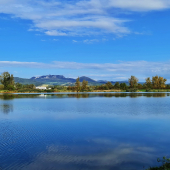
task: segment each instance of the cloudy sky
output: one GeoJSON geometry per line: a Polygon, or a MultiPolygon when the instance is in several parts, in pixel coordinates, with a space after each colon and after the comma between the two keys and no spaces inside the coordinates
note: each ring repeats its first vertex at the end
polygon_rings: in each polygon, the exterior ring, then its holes
{"type": "Polygon", "coordinates": [[[68,77],[88,76],[97,80],[126,80],[132,75],[138,77],[140,81],[144,81],[146,77],[151,77],[156,75],[163,76],[170,82],[170,28],[170,0],[76,0],[0,0],[0,73],[8,71],[16,77],[29,78],[33,76],[46,75],[50,74],[61,75],[68,77]]]}

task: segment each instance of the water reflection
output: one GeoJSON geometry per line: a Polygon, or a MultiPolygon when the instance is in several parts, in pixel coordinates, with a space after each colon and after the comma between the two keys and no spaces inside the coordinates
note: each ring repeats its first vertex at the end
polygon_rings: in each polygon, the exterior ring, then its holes
{"type": "Polygon", "coordinates": [[[11,104],[1,104],[0,107],[1,112],[5,114],[7,114],[11,112],[13,112],[13,105],[11,104]]]}
{"type": "Polygon", "coordinates": [[[0,94],[0,99],[3,100],[12,100],[16,98],[35,98],[40,96],[40,94],[0,94]]]}
{"type": "Polygon", "coordinates": [[[51,96],[59,98],[65,98],[63,97],[70,98],[83,98],[98,97],[109,97],[107,98],[116,97],[129,97],[133,98],[145,96],[146,97],[165,97],[170,95],[167,93],[73,93],[69,94],[69,93],[67,94],[44,94],[44,96],[49,97],[51,96]]]}
{"type": "MultiPolygon", "coordinates": [[[[154,160],[154,156],[155,152],[153,148],[141,147],[136,147],[124,144],[118,144],[116,148],[111,148],[102,152],[97,153],[80,155],[81,154],[72,154],[71,155],[70,150],[74,150],[69,146],[56,146],[54,145],[48,146],[46,151],[39,154],[37,158],[33,160],[31,164],[27,165],[22,169],[26,170],[37,170],[37,167],[42,170],[47,170],[52,168],[49,167],[55,167],[56,169],[79,170],[114,170],[143,170],[143,166],[148,167],[153,164],[154,160]]],[[[81,151],[86,149],[89,150],[89,149],[94,150],[92,147],[87,148],[86,146],[82,149],[82,147],[78,146],[74,146],[75,152],[77,151],[75,150],[81,150],[81,151]]]]}
{"type": "Polygon", "coordinates": [[[117,98],[122,97],[126,97],[135,98],[144,96],[147,97],[165,97],[170,96],[170,93],[62,93],[58,94],[54,93],[49,93],[45,94],[0,94],[0,99],[5,100],[12,100],[16,98],[31,98],[46,97],[51,98],[49,97],[56,98],[82,98],[99,97],[109,97],[107,98],[115,97],[117,98]]]}
{"type": "Polygon", "coordinates": [[[149,166],[155,166],[155,160],[159,157],[168,156],[170,149],[169,145],[170,141],[170,130],[169,118],[170,120],[169,108],[170,104],[168,98],[170,93],[78,93],[54,94],[0,94],[0,112],[5,113],[0,115],[0,167],[5,170],[38,170],[36,169],[47,170],[57,169],[64,170],[114,170],[143,170],[149,166]]]}

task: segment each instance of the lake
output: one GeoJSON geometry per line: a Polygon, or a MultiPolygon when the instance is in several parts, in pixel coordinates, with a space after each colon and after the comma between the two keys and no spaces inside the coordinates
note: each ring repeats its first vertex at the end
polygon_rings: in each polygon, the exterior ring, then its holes
{"type": "Polygon", "coordinates": [[[170,157],[170,93],[78,93],[71,93],[67,94],[0,94],[0,170],[78,170],[144,170],[150,166],[160,165],[156,159],[165,156],[170,157]]]}

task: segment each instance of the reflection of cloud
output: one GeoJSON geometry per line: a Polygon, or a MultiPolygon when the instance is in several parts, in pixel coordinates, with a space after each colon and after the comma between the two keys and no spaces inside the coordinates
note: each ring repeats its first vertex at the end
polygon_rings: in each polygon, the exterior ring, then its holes
{"type": "MultiPolygon", "coordinates": [[[[84,146],[57,146],[53,145],[48,147],[46,151],[38,155],[38,157],[30,164],[25,166],[22,170],[26,170],[30,169],[34,170],[38,168],[42,170],[43,170],[55,167],[57,169],[65,169],[69,170],[82,169],[92,169],[96,170],[101,169],[110,169],[123,170],[124,168],[134,170],[139,169],[137,170],[143,169],[143,165],[147,166],[152,164],[152,161],[154,161],[154,157],[155,151],[153,148],[131,146],[126,144],[118,144],[115,148],[113,147],[109,147],[111,148],[104,150],[106,151],[99,151],[94,153],[90,153],[94,148],[84,146]],[[82,151],[78,154],[77,151],[82,151]],[[69,152],[72,151],[72,153],[69,152]],[[88,150],[88,155],[87,153],[88,150]]],[[[95,148],[97,151],[101,146],[97,145],[95,148]]]]}

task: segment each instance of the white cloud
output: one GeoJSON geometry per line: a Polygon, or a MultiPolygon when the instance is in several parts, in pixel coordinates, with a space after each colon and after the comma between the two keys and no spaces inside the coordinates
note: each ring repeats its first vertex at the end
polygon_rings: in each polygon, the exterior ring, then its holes
{"type": "Polygon", "coordinates": [[[50,30],[52,31],[47,31],[44,33],[50,36],[66,36],[68,34],[61,32],[59,32],[55,30],[50,30]]]}
{"type": "Polygon", "coordinates": [[[77,43],[79,41],[75,40],[72,40],[73,43],[77,43]]]}
{"type": "Polygon", "coordinates": [[[60,41],[57,39],[53,39],[53,41],[60,41]]]}
{"type": "Polygon", "coordinates": [[[118,8],[125,9],[132,11],[146,11],[159,10],[163,10],[169,8],[170,8],[170,1],[168,0],[127,0],[129,1],[125,0],[109,0],[108,5],[108,7],[114,7],[118,8]]]}
{"type": "Polygon", "coordinates": [[[46,69],[57,69],[70,70],[70,68],[73,72],[75,71],[76,73],[81,71],[81,75],[88,75],[93,73],[93,78],[97,78],[97,79],[103,76],[103,77],[112,78],[119,80],[127,79],[130,75],[134,75],[138,77],[139,79],[143,79],[143,77],[149,77],[157,75],[162,76],[163,76],[168,79],[170,78],[169,74],[170,70],[170,61],[164,62],[158,62],[138,61],[120,61],[117,63],[103,63],[105,64],[97,63],[87,63],[67,62],[55,61],[51,63],[45,64],[47,63],[29,62],[8,61],[0,61],[0,67],[2,71],[4,67],[6,71],[7,66],[8,67],[17,68],[25,68],[46,69]]]}
{"type": "Polygon", "coordinates": [[[72,42],[76,43],[80,42],[79,43],[91,44],[101,42],[105,42],[109,40],[105,38],[101,38],[103,39],[86,39],[81,41],[73,40],[72,41],[72,42]]]}
{"type": "Polygon", "coordinates": [[[8,67],[6,66],[12,67],[17,67],[44,68],[53,68],[72,69],[96,69],[107,70],[111,72],[120,71],[127,71],[129,72],[134,70],[135,69],[137,70],[134,72],[143,72],[148,71],[156,73],[160,72],[169,71],[170,69],[170,62],[156,62],[138,61],[132,61],[126,62],[120,61],[118,64],[108,63],[101,64],[97,63],[83,63],[71,62],[67,62],[55,61],[49,64],[44,63],[32,62],[27,62],[9,61],[0,61],[0,67],[8,67]]]}
{"type": "Polygon", "coordinates": [[[42,0],[41,1],[37,0],[0,0],[0,13],[10,14],[14,17],[31,20],[33,23],[31,30],[41,31],[48,35],[53,36],[77,36],[101,34],[107,34],[126,35],[132,32],[125,25],[129,20],[125,19],[121,19],[117,17],[114,17],[114,13],[115,9],[120,9],[127,11],[134,11],[138,12],[145,11],[162,10],[170,8],[170,1],[168,0],[107,0],[107,4],[105,0],[88,0],[70,1],[52,0],[48,1],[42,0]]]}
{"type": "Polygon", "coordinates": [[[99,41],[98,39],[89,39],[91,40],[87,39],[83,41],[84,43],[91,44],[96,42],[100,42],[99,41]]]}

